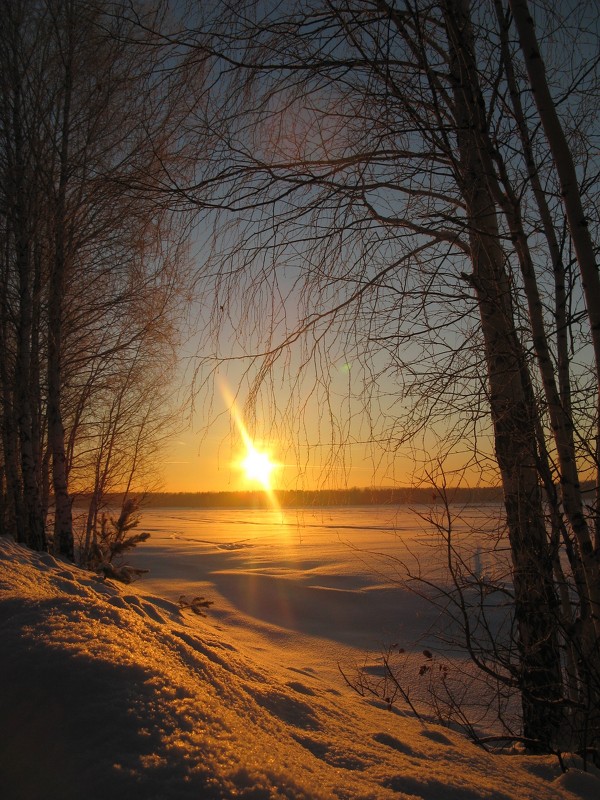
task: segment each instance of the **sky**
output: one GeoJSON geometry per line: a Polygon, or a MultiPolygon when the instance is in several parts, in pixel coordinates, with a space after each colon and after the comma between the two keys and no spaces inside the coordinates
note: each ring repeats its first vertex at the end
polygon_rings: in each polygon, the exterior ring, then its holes
{"type": "MultiPolygon", "coordinates": [[[[294,340],[292,351],[273,366],[273,381],[256,407],[256,418],[243,420],[256,447],[278,465],[271,474],[275,489],[419,484],[441,450],[450,443],[451,455],[443,462],[452,483],[478,484],[483,479],[478,469],[465,469],[473,454],[465,440],[454,440],[453,420],[426,420],[411,445],[400,442],[399,423],[409,418],[408,404],[401,399],[414,370],[431,398],[439,392],[431,375],[443,375],[444,364],[456,373],[456,385],[440,391],[437,415],[441,416],[445,401],[461,405],[464,416],[482,414],[483,380],[473,377],[478,330],[473,298],[465,302],[464,281],[457,276],[470,270],[461,251],[450,254],[433,246],[421,263],[420,239],[379,233],[363,223],[364,212],[346,211],[343,191],[335,202],[299,190],[290,204],[269,202],[266,213],[261,207],[270,193],[258,191],[260,178],[248,196],[261,198],[255,210],[223,181],[222,192],[234,191],[226,203],[243,208],[235,225],[225,212],[214,229],[209,225],[199,230],[194,255],[199,275],[211,252],[224,251],[207,271],[224,275],[201,282],[206,291],[205,325],[192,333],[196,356],[206,355],[215,344],[214,357],[235,358],[274,345],[291,335],[294,340]],[[368,291],[350,306],[358,310],[327,317],[328,309],[343,305],[353,288],[397,260],[398,272],[381,279],[371,301],[368,291]],[[431,340],[413,353],[407,351],[423,326],[431,326],[431,340]],[[309,319],[304,355],[317,343],[309,358],[303,359],[300,340],[292,334],[309,319]],[[422,311],[420,290],[412,300],[406,298],[432,280],[432,297],[422,311]],[[334,208],[346,225],[336,247],[320,246],[319,242],[337,241],[334,208]],[[412,243],[419,271],[405,265],[403,253],[412,243]],[[304,201],[321,209],[318,215],[299,213],[304,201]],[[297,385],[295,379],[309,360],[308,381],[297,385]],[[378,437],[391,443],[386,452],[375,443],[378,437]],[[302,288],[301,275],[308,274],[311,289],[302,288]],[[220,329],[213,340],[202,335],[220,329]],[[337,341],[331,330],[341,327],[337,341]],[[352,339],[357,330],[365,341],[352,339]],[[220,295],[211,294],[211,280],[220,295]]],[[[215,491],[257,488],[238,467],[245,454],[238,428],[219,389],[210,387],[196,399],[194,412],[173,441],[163,465],[163,488],[167,491],[215,491]]],[[[279,136],[274,143],[269,124],[248,124],[241,125],[239,150],[275,147],[275,159],[285,157],[306,112],[308,128],[297,144],[317,153],[355,152],[352,125],[339,130],[339,106],[332,104],[337,124],[329,129],[331,98],[352,98],[352,94],[316,93],[298,100],[275,82],[272,97],[283,97],[281,110],[275,104],[271,119],[279,136]]],[[[365,170],[379,190],[376,194],[384,204],[405,203],[402,161],[396,165],[400,202],[389,188],[387,158],[377,167],[377,159],[364,156],[365,170]]],[[[231,363],[223,376],[242,416],[251,389],[240,365],[231,363]]],[[[493,449],[479,427],[472,439],[489,454],[493,449]]],[[[486,480],[496,481],[496,472],[487,466],[486,480]]],[[[244,199],[248,188],[242,181],[238,190],[244,199]]],[[[304,177],[299,176],[296,188],[304,187],[304,177]]]]}
{"type": "MultiPolygon", "coordinates": [[[[164,454],[161,490],[171,492],[236,491],[262,488],[260,482],[249,478],[242,466],[250,441],[259,452],[267,454],[276,467],[271,474],[272,487],[281,489],[356,486],[371,486],[378,482],[388,482],[369,455],[369,446],[347,443],[338,460],[331,460],[331,427],[325,423],[317,424],[319,411],[317,403],[304,414],[304,430],[300,422],[300,411],[293,419],[283,423],[273,417],[277,403],[269,407],[260,403],[254,418],[247,418],[244,407],[249,392],[245,360],[221,365],[214,381],[210,380],[194,399],[193,381],[199,382],[194,370],[205,351],[200,334],[193,334],[182,355],[182,367],[179,374],[180,395],[185,410],[182,414],[182,424],[164,454]]],[[[341,402],[335,412],[341,417],[345,412],[341,402]]],[[[281,404],[286,402],[283,389],[279,394],[281,404]]]]}
{"type": "MultiPolygon", "coordinates": [[[[276,430],[272,436],[259,436],[252,440],[257,451],[268,455],[275,467],[271,475],[271,484],[274,489],[306,489],[387,486],[410,486],[423,480],[426,461],[407,446],[403,451],[386,455],[367,444],[357,443],[345,446],[336,457],[327,445],[311,447],[299,446],[292,436],[284,440],[276,430]]],[[[200,411],[195,414],[193,420],[182,429],[164,452],[164,460],[160,466],[160,492],[207,492],[255,490],[263,488],[260,481],[248,477],[242,463],[248,452],[223,402],[223,415],[207,424],[200,411]]],[[[462,458],[458,455],[443,462],[448,471],[457,470],[452,485],[461,482],[470,486],[479,482],[479,473],[475,471],[464,472],[461,468],[462,458]]]]}
{"type": "MultiPolygon", "coordinates": [[[[378,383],[374,399],[361,397],[365,376],[361,365],[342,355],[315,368],[324,369],[330,383],[327,391],[307,398],[306,384],[290,388],[289,368],[276,365],[273,371],[274,380],[251,416],[246,415],[245,404],[250,392],[246,361],[221,363],[214,381],[209,379],[200,392],[191,385],[200,383],[195,370],[203,353],[201,336],[195,333],[186,346],[179,375],[179,396],[183,409],[179,429],[165,450],[158,468],[161,492],[201,492],[238,491],[263,488],[260,482],[249,478],[242,466],[250,441],[257,451],[266,454],[275,466],[271,474],[271,486],[275,489],[306,489],[419,485],[433,474],[440,478],[443,467],[449,485],[486,485],[497,482],[494,468],[483,474],[479,468],[483,459],[472,469],[467,466],[473,454],[468,444],[458,438],[439,465],[435,460],[455,435],[452,415],[425,426],[412,441],[396,447],[382,446],[376,441],[389,424],[390,414],[402,417],[403,405],[396,397],[398,390],[389,376],[378,383]],[[385,403],[385,414],[377,420],[378,407],[385,403]]],[[[489,442],[481,432],[478,443],[482,452],[489,442]]]]}
{"type": "MultiPolygon", "coordinates": [[[[441,469],[435,460],[435,453],[443,436],[443,428],[425,430],[417,442],[386,452],[359,433],[354,442],[347,442],[341,447],[329,444],[331,432],[323,422],[319,427],[315,420],[318,410],[308,411],[302,431],[303,436],[313,421],[312,442],[301,441],[299,430],[277,424],[270,429],[258,418],[254,426],[243,418],[243,402],[235,403],[236,413],[231,413],[229,405],[219,390],[215,390],[212,410],[201,403],[184,423],[165,451],[159,471],[161,477],[160,490],[168,492],[192,492],[237,491],[263,488],[260,481],[249,478],[242,463],[249,450],[240,432],[239,423],[243,425],[256,450],[267,455],[275,466],[271,474],[271,486],[275,489],[305,489],[419,485],[423,481],[429,482],[427,475],[431,474],[441,478],[441,469]]],[[[464,466],[471,454],[460,452],[460,444],[452,454],[444,457],[443,466],[449,485],[476,485],[495,482],[496,476],[493,470],[482,477],[479,469],[468,469],[464,466]]]]}
{"type": "MultiPolygon", "coordinates": [[[[211,424],[207,432],[191,427],[181,432],[173,442],[166,454],[162,469],[163,479],[161,489],[169,492],[240,491],[250,489],[262,489],[260,481],[249,479],[241,464],[247,452],[243,443],[231,429],[228,420],[224,418],[211,424]]],[[[254,440],[257,451],[268,453],[276,466],[272,475],[272,484],[275,489],[328,487],[392,485],[384,476],[380,478],[366,451],[360,452],[347,470],[341,464],[337,469],[320,463],[319,453],[316,449],[312,454],[314,463],[301,462],[302,455],[294,451],[293,442],[283,442],[276,437],[269,441],[261,437],[254,440]]]]}

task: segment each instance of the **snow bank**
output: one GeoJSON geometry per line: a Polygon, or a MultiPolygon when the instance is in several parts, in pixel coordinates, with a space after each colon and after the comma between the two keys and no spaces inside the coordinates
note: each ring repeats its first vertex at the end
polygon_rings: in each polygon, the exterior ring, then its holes
{"type": "Polygon", "coordinates": [[[573,770],[563,777],[551,758],[495,757],[475,747],[451,731],[384,710],[332,686],[312,669],[253,663],[237,646],[226,628],[184,612],[170,602],[115,586],[45,554],[36,554],[0,537],[0,686],[0,796],[6,800],[191,800],[195,798],[348,798],[394,798],[398,800],[503,800],[597,798],[600,794],[599,778],[573,770]]]}

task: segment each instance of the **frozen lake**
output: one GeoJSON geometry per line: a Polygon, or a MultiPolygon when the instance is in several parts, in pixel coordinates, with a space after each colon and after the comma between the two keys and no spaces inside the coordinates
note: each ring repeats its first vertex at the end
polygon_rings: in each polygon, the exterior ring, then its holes
{"type": "MultiPolygon", "coordinates": [[[[310,509],[261,510],[164,508],[144,510],[140,529],[150,532],[151,539],[131,553],[130,564],[150,571],[135,585],[139,590],[177,601],[182,595],[189,599],[201,594],[214,603],[207,616],[215,624],[233,628],[233,635],[258,657],[265,652],[272,658],[274,646],[283,660],[301,659],[304,667],[337,672],[337,662],[359,661],[367,652],[376,654],[393,642],[409,650],[431,646],[431,630],[439,621],[439,613],[430,603],[402,585],[403,564],[443,583],[445,548],[433,525],[421,517],[429,511],[377,506],[310,509]]],[[[499,506],[457,508],[460,517],[453,520],[455,542],[460,544],[468,564],[486,558],[478,553],[494,540],[500,514],[499,506]]]]}

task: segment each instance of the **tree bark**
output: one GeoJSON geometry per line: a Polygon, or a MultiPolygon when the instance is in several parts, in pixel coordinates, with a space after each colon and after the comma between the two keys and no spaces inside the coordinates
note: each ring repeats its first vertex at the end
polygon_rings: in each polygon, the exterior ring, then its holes
{"type": "MultiPolygon", "coordinates": [[[[590,325],[598,386],[596,426],[600,426],[600,276],[588,220],[584,210],[574,162],[570,148],[548,86],[544,63],[536,37],[534,23],[526,0],[509,0],[523,55],[532,93],[560,183],[562,200],[580,272],[590,325]]],[[[600,536],[600,480],[597,480],[597,499],[596,534],[600,536]]],[[[592,544],[583,543],[583,556],[588,559],[592,554],[592,544]]],[[[600,454],[600,432],[596,429],[596,454],[600,454]]],[[[593,613],[600,618],[600,608],[596,605],[593,613]]]]}
{"type": "Polygon", "coordinates": [[[490,407],[494,431],[496,455],[501,474],[513,566],[516,622],[520,657],[519,687],[521,691],[524,735],[546,746],[554,740],[561,719],[556,706],[562,695],[560,656],[557,633],[557,598],[554,590],[552,561],[549,549],[537,469],[536,409],[532,408],[522,377],[526,369],[524,355],[515,328],[509,281],[505,266],[505,255],[501,247],[495,200],[489,179],[485,133],[487,129],[475,62],[473,37],[466,0],[446,0],[444,12],[448,36],[458,144],[457,180],[465,198],[473,270],[471,282],[476,294],[485,346],[490,407]]]}
{"type": "Polygon", "coordinates": [[[69,233],[66,218],[66,202],[69,162],[69,145],[71,129],[71,107],[73,86],[72,39],[72,11],[70,3],[66,5],[64,62],[64,99],[62,109],[61,128],[57,133],[60,146],[59,172],[54,214],[54,256],[50,277],[48,304],[48,394],[47,405],[49,445],[52,453],[52,480],[55,509],[54,532],[54,546],[59,555],[74,560],[74,545],[71,500],[69,496],[65,436],[61,404],[62,384],[63,309],[65,297],[67,257],[69,233]]]}
{"type": "Polygon", "coordinates": [[[16,422],[19,440],[20,469],[22,482],[22,491],[19,498],[22,504],[17,515],[18,525],[22,528],[18,536],[35,550],[45,550],[47,545],[39,486],[37,482],[38,468],[35,457],[36,449],[33,440],[33,403],[30,383],[31,369],[34,302],[32,287],[33,280],[32,245],[33,229],[31,211],[35,193],[27,183],[28,173],[24,142],[24,122],[22,116],[22,77],[15,50],[13,54],[12,75],[13,80],[12,99],[11,130],[13,148],[10,154],[7,147],[8,163],[9,223],[14,241],[14,257],[16,268],[18,292],[18,318],[16,324],[16,350],[14,372],[16,422]]]}

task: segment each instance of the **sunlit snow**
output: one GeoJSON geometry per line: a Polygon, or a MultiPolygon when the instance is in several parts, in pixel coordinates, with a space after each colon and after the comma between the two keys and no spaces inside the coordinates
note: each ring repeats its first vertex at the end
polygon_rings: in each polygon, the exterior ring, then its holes
{"type": "Polygon", "coordinates": [[[2,650],[0,661],[0,797],[10,800],[191,800],[195,798],[394,798],[398,800],[499,800],[597,798],[600,794],[598,774],[581,772],[576,761],[564,776],[553,757],[498,756],[483,751],[452,730],[357,696],[344,682],[337,665],[347,669],[394,638],[410,645],[436,621],[430,606],[394,584],[391,557],[430,556],[431,541],[408,516],[387,522],[369,510],[348,509],[316,512],[147,511],[143,521],[152,538],[132,554],[131,562],[152,572],[133,586],[119,587],[45,554],[35,554],[0,536],[0,618],[2,650]],[[203,619],[179,607],[179,597],[202,595],[215,602],[203,619]]]}

